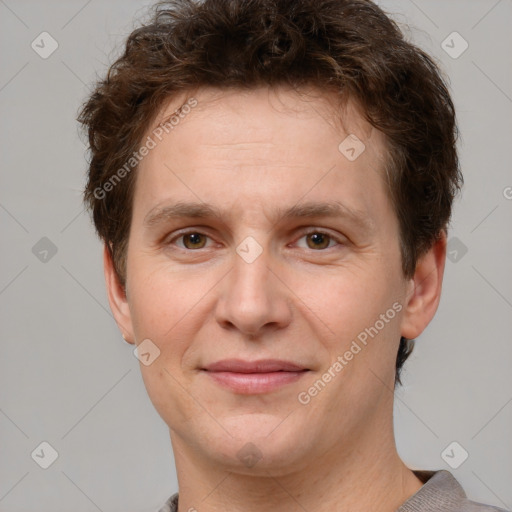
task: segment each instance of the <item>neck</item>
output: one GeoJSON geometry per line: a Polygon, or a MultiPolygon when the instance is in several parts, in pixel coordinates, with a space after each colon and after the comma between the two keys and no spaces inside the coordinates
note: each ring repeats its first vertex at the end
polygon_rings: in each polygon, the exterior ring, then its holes
{"type": "Polygon", "coordinates": [[[223,467],[202,458],[171,430],[171,439],[176,464],[179,487],[179,501],[178,512],[198,511],[205,512],[218,512],[228,510],[232,512],[254,512],[264,510],[279,510],[283,512],[302,510],[313,512],[335,511],[366,512],[370,510],[380,512],[393,512],[422,486],[422,482],[406,467],[397,454],[391,419],[390,425],[373,426],[372,432],[360,432],[347,449],[346,441],[320,455],[316,454],[299,464],[295,462],[288,471],[281,471],[277,477],[271,469],[261,471],[256,475],[239,472],[233,467],[223,467]]]}

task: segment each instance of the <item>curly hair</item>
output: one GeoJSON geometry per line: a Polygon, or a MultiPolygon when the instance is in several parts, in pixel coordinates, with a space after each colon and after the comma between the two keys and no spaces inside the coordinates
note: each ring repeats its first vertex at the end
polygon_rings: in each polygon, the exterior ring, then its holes
{"type": "MultiPolygon", "coordinates": [[[[412,278],[418,258],[432,246],[449,223],[453,199],[463,183],[456,147],[458,132],[454,106],[443,74],[432,58],[405,39],[397,24],[370,0],[171,0],[154,5],[149,20],[129,35],[122,55],[111,65],[105,78],[97,82],[94,90],[80,111],[78,119],[89,135],[90,159],[84,200],[91,212],[97,232],[110,251],[119,282],[125,286],[127,245],[131,220],[135,172],[123,172],[123,179],[112,187],[112,180],[137,150],[152,120],[167,100],[178,94],[203,86],[226,88],[247,88],[287,85],[297,88],[305,85],[336,93],[341,104],[349,98],[357,102],[369,123],[386,135],[388,153],[385,168],[388,193],[399,222],[403,274],[412,278]]],[[[395,384],[400,383],[400,370],[414,347],[411,341],[402,336],[397,354],[395,384]]]]}

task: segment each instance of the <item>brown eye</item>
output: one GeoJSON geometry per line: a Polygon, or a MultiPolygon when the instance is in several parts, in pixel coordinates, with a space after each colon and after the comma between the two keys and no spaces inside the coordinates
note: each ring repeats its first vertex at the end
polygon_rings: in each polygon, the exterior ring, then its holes
{"type": "Polygon", "coordinates": [[[309,249],[324,249],[328,247],[331,240],[331,237],[327,234],[319,232],[315,232],[305,235],[309,249]]]}
{"type": "Polygon", "coordinates": [[[295,242],[301,249],[312,250],[319,252],[328,252],[327,249],[332,249],[336,248],[341,249],[346,246],[346,239],[342,236],[338,236],[316,229],[317,230],[311,229],[309,231],[305,231],[297,242],[295,242]]]}
{"type": "Polygon", "coordinates": [[[179,238],[182,238],[184,245],[186,249],[200,249],[204,247],[205,243],[206,236],[200,233],[195,232],[191,232],[183,235],[179,238]]]}

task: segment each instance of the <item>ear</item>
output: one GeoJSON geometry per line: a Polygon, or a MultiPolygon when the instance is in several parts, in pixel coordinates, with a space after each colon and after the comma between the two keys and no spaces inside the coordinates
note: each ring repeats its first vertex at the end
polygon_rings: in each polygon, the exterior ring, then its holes
{"type": "Polygon", "coordinates": [[[413,339],[419,336],[431,321],[437,309],[439,304],[446,258],[446,232],[443,230],[439,238],[429,250],[423,256],[418,259],[414,276],[410,280],[408,284],[409,286],[401,327],[401,335],[406,338],[413,339]]]}
{"type": "Polygon", "coordinates": [[[135,340],[133,333],[133,328],[130,311],[124,287],[120,284],[118,276],[113,263],[111,254],[107,245],[105,243],[103,256],[104,264],[104,271],[107,293],[111,311],[124,339],[129,343],[134,344],[135,340]]]}

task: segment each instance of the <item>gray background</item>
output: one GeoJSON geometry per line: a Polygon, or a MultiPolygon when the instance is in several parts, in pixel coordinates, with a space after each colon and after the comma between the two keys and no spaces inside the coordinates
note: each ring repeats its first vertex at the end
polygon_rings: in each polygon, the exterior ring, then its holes
{"type": "MultiPolygon", "coordinates": [[[[168,431],[147,397],[132,346],[123,342],[110,313],[104,288],[100,245],[80,201],[85,174],[84,145],[79,137],[75,115],[97,74],[103,75],[147,1],[56,1],[0,0],[1,65],[0,69],[1,151],[0,213],[2,236],[0,287],[1,364],[0,371],[0,511],[35,512],[84,511],[154,511],[178,488],[168,431]],[[58,459],[47,469],[42,469],[30,455],[45,440],[58,452],[58,459]],[[44,60],[30,46],[42,31],[48,31],[60,47],[44,60]]],[[[438,314],[421,337],[404,373],[405,385],[396,394],[395,424],[399,453],[412,469],[450,469],[473,499],[512,509],[512,268],[512,175],[511,170],[512,122],[512,0],[398,1],[378,2],[399,22],[413,25],[406,35],[438,59],[450,78],[462,135],[460,155],[466,183],[463,195],[456,203],[450,238],[451,261],[447,262],[442,300],[438,314]],[[470,454],[458,469],[451,469],[440,454],[455,440],[470,454]],[[470,44],[458,58],[450,57],[440,45],[455,30],[470,44]]],[[[461,50],[461,39],[447,39],[453,53],[461,50]]],[[[462,456],[460,447],[449,453],[454,461],[462,456]]]]}

